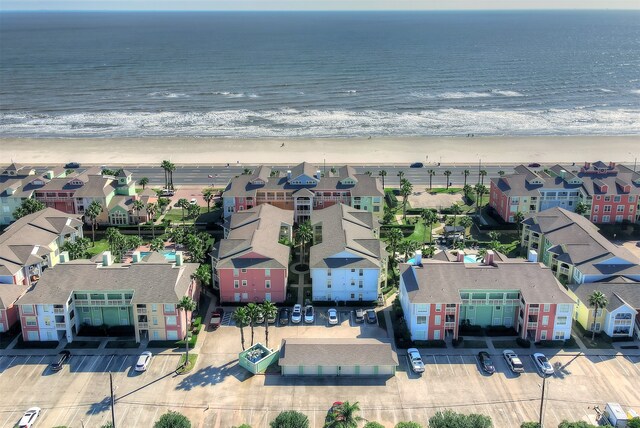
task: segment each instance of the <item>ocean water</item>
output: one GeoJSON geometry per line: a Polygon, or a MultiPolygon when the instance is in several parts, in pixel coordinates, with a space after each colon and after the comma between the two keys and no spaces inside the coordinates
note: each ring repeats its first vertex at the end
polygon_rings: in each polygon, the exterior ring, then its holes
{"type": "Polygon", "coordinates": [[[545,135],[640,134],[640,12],[485,12],[195,13],[0,13],[0,136],[43,137],[132,137],[145,136],[296,137],[455,135],[545,135]]]}

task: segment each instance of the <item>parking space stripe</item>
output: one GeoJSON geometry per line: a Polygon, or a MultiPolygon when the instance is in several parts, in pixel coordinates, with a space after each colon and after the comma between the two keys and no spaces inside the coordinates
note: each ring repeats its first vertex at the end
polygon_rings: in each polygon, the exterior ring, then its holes
{"type": "Polygon", "coordinates": [[[433,355],[434,363],[435,366],[438,374],[440,374],[438,367],[437,361],[435,355],[433,355]]]}
{"type": "Polygon", "coordinates": [[[39,369],[39,366],[46,357],[44,356],[42,356],[42,357],[34,366],[33,370],[29,373],[28,377],[31,377],[35,372],[35,371],[39,369]]]}
{"type": "Polygon", "coordinates": [[[32,356],[28,356],[24,363],[20,365],[20,367],[16,373],[14,374],[14,378],[18,376],[18,375],[26,365],[29,360],[31,357],[32,356]]]}
{"type": "Polygon", "coordinates": [[[461,363],[465,371],[467,376],[469,376],[469,372],[467,368],[467,364],[465,363],[462,355],[458,356],[460,357],[461,363]]]}
{"type": "Polygon", "coordinates": [[[628,360],[631,364],[634,369],[637,370],[638,373],[636,374],[640,374],[640,367],[636,366],[636,364],[633,360],[633,357],[629,356],[625,356],[624,358],[628,360]]]}
{"type": "MultiPolygon", "coordinates": [[[[4,422],[2,426],[4,428],[8,422],[10,422],[15,412],[16,411],[12,411],[9,415],[9,416],[4,422]]],[[[12,423],[10,426],[13,425],[12,423]]]]}
{"type": "Polygon", "coordinates": [[[109,365],[110,365],[115,356],[116,355],[112,355],[107,364],[105,367],[104,372],[108,372],[109,365]]]}
{"type": "Polygon", "coordinates": [[[606,364],[605,359],[601,356],[599,356],[600,361],[603,363],[614,377],[616,376],[615,372],[606,364]]]}
{"type": "Polygon", "coordinates": [[[455,375],[455,373],[452,366],[451,361],[449,358],[448,354],[446,357],[449,365],[449,367],[451,371],[452,375],[455,375]]]}
{"type": "Polygon", "coordinates": [[[627,377],[628,376],[631,374],[625,369],[622,364],[618,359],[618,357],[614,357],[614,358],[616,362],[627,377]]]}

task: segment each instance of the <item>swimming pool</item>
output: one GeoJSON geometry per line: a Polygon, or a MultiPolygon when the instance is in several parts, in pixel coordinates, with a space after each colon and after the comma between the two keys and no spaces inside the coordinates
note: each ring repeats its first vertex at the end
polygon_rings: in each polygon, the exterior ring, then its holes
{"type": "MultiPolygon", "coordinates": [[[[170,250],[164,250],[159,252],[164,256],[166,260],[171,262],[175,262],[175,252],[170,250]]],[[[140,252],[142,258],[152,253],[150,252],[140,252]]]]}
{"type": "Polygon", "coordinates": [[[465,255],[464,258],[464,263],[479,263],[479,261],[476,255],[465,255]]]}

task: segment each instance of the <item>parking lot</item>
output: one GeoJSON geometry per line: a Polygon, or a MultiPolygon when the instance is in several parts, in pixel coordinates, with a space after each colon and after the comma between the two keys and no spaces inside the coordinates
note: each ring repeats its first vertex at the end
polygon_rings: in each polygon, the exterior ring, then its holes
{"type": "MultiPolygon", "coordinates": [[[[196,368],[188,375],[178,376],[173,373],[180,354],[156,355],[146,373],[138,374],[131,369],[137,357],[133,355],[74,355],[60,373],[53,373],[48,367],[55,356],[0,356],[0,393],[4,399],[0,405],[0,427],[12,427],[27,407],[40,406],[44,411],[36,426],[98,427],[109,419],[109,372],[113,372],[116,400],[116,417],[118,426],[151,427],[160,415],[168,410],[177,410],[188,416],[195,427],[226,428],[248,422],[254,428],[268,427],[268,422],[283,410],[295,409],[307,413],[314,427],[321,427],[328,408],[333,401],[359,401],[363,417],[392,426],[399,421],[412,420],[424,423],[437,411],[449,408],[464,413],[476,412],[491,416],[495,427],[514,428],[526,420],[537,420],[542,380],[529,356],[521,355],[526,372],[520,375],[511,374],[501,355],[492,355],[497,371],[493,376],[482,374],[475,355],[459,355],[457,349],[446,355],[422,352],[427,371],[420,376],[408,371],[404,353],[399,356],[400,366],[395,377],[387,379],[329,378],[284,378],[278,375],[251,376],[237,364],[237,353],[241,350],[239,328],[224,325],[215,331],[201,333],[204,339],[196,368]]],[[[602,406],[612,400],[640,411],[640,356],[612,357],[546,353],[557,372],[547,380],[545,419],[549,426],[557,426],[561,419],[595,421],[594,405],[602,406]]],[[[386,337],[385,331],[374,324],[354,324],[350,315],[342,311],[339,326],[326,327],[326,321],[316,312],[316,325],[269,326],[269,345],[276,348],[284,337],[386,337]]],[[[254,329],[255,341],[265,342],[265,327],[259,325],[254,329]]],[[[250,343],[250,328],[244,327],[246,346],[250,343]]]]}

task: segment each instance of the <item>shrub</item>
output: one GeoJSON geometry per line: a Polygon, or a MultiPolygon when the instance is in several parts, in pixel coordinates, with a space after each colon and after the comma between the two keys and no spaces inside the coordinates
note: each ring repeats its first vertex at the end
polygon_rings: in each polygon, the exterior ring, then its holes
{"type": "Polygon", "coordinates": [[[446,348],[447,346],[445,341],[443,340],[417,340],[413,342],[416,347],[433,348],[446,348]]]}
{"type": "Polygon", "coordinates": [[[377,422],[367,422],[364,426],[363,428],[383,428],[385,427],[381,424],[377,422]]]}
{"type": "Polygon", "coordinates": [[[191,423],[187,417],[177,412],[173,411],[169,411],[161,416],[159,420],[154,424],[154,428],[191,428],[191,423]]]}
{"type": "Polygon", "coordinates": [[[463,337],[458,337],[460,338],[454,339],[452,341],[452,345],[455,347],[457,347],[461,345],[464,339],[463,337]]]}
{"type": "Polygon", "coordinates": [[[284,411],[279,414],[274,420],[270,422],[270,428],[309,428],[309,422],[308,418],[305,414],[295,411],[284,411]]]}
{"type": "Polygon", "coordinates": [[[502,336],[515,336],[518,334],[517,333],[513,327],[497,326],[489,326],[487,327],[486,328],[486,335],[489,336],[493,337],[502,336]]]}
{"type": "Polygon", "coordinates": [[[492,424],[491,420],[488,416],[476,414],[471,414],[467,415],[454,412],[450,410],[446,410],[443,412],[437,412],[434,416],[429,419],[429,427],[432,428],[468,427],[473,428],[492,428],[492,424]]]}
{"type": "Polygon", "coordinates": [[[247,424],[243,424],[237,427],[232,427],[235,428],[253,428],[249,425],[247,424]]]}
{"type": "Polygon", "coordinates": [[[540,428],[540,424],[537,422],[523,422],[520,427],[521,428],[540,428]]]}
{"type": "Polygon", "coordinates": [[[531,347],[531,343],[530,340],[518,337],[516,340],[517,345],[523,348],[529,348],[531,347]]]}
{"type": "Polygon", "coordinates": [[[394,428],[421,428],[423,427],[419,424],[415,422],[409,421],[411,422],[400,422],[394,426],[396,427],[394,428]]]}
{"type": "Polygon", "coordinates": [[[466,322],[463,322],[460,327],[459,333],[464,335],[467,336],[484,336],[484,330],[481,326],[477,325],[472,325],[466,322]]]}

